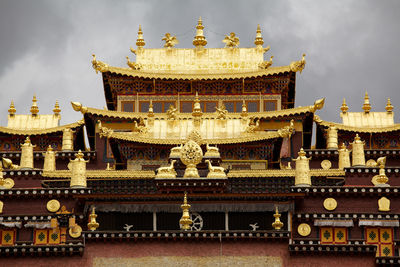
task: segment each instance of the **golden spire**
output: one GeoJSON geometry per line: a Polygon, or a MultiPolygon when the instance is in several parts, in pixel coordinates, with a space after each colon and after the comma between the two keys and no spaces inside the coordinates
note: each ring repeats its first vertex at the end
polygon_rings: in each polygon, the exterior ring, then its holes
{"type": "MultiPolygon", "coordinates": [[[[388,98],[386,107],[385,108],[387,112],[388,113],[392,113],[393,109],[393,105],[392,107],[390,98],[388,98]]],[[[11,106],[10,107],[11,109],[11,106]]]]}
{"type": "Polygon", "coordinates": [[[55,116],[59,116],[61,111],[58,100],[57,100],[54,107],[53,111],[55,116]]]}
{"type": "Polygon", "coordinates": [[[148,117],[154,117],[154,113],[152,100],[150,100],[150,102],[148,112],[148,117]]]}
{"type": "Polygon", "coordinates": [[[264,42],[261,32],[260,25],[258,24],[256,33],[256,37],[254,43],[257,47],[263,47],[261,46],[265,43],[264,42]]]}
{"type": "Polygon", "coordinates": [[[137,39],[136,44],[139,49],[145,46],[145,41],[144,41],[142,29],[140,24],[139,26],[138,35],[137,39]]]}
{"type": "Polygon", "coordinates": [[[363,103],[362,109],[363,109],[365,113],[369,113],[371,109],[371,107],[368,94],[366,91],[364,99],[364,105],[363,103]]]}
{"type": "Polygon", "coordinates": [[[275,221],[272,224],[273,228],[276,230],[281,230],[281,228],[282,228],[284,224],[280,221],[281,214],[279,214],[278,209],[278,207],[276,207],[275,214],[273,216],[275,217],[275,221]]]}
{"type": "Polygon", "coordinates": [[[190,220],[189,208],[192,206],[187,203],[187,194],[185,191],[184,196],[184,202],[181,206],[182,212],[182,216],[179,222],[180,224],[180,228],[185,231],[190,229],[191,227],[189,226],[193,223],[191,219],[190,220]]]}
{"type": "Polygon", "coordinates": [[[347,106],[345,98],[343,98],[343,100],[342,105],[340,109],[341,109],[342,113],[346,113],[348,109],[348,106],[347,106]]]}
{"type": "Polygon", "coordinates": [[[89,223],[87,225],[89,230],[94,231],[99,227],[99,223],[97,223],[96,218],[97,218],[97,214],[95,214],[95,207],[93,207],[92,210],[91,214],[89,216],[89,223]]]}
{"type": "Polygon", "coordinates": [[[198,95],[198,93],[196,90],[195,100],[194,102],[192,115],[195,117],[199,117],[202,116],[202,112],[200,102],[198,95]]]}
{"type": "Polygon", "coordinates": [[[205,37],[203,31],[204,27],[202,24],[202,20],[200,16],[198,22],[198,23],[196,27],[196,36],[194,37],[193,44],[196,48],[200,48],[204,47],[207,43],[207,41],[205,37]]]}
{"type": "Polygon", "coordinates": [[[9,107],[8,111],[10,115],[10,116],[14,116],[14,115],[16,112],[15,105],[14,107],[14,103],[15,102],[11,101],[10,108],[9,107]]]}
{"type": "Polygon", "coordinates": [[[242,110],[241,115],[242,117],[246,117],[248,115],[247,108],[245,100],[243,100],[242,106],[242,110]]]}
{"type": "Polygon", "coordinates": [[[36,95],[33,96],[32,105],[30,111],[34,117],[35,116],[38,114],[39,110],[38,105],[37,107],[37,102],[36,95]]]}

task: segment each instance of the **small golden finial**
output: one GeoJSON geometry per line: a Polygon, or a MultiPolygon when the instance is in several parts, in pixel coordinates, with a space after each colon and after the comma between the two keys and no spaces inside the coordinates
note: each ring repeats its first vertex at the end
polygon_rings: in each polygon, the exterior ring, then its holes
{"type": "Polygon", "coordinates": [[[59,116],[61,111],[58,100],[57,100],[54,107],[53,111],[55,116],[59,116]]]}
{"type": "Polygon", "coordinates": [[[182,212],[182,216],[179,222],[180,223],[180,227],[181,229],[186,231],[190,229],[191,227],[189,226],[193,223],[191,219],[190,220],[189,208],[192,206],[187,203],[187,194],[185,191],[184,196],[184,202],[181,206],[182,212]]]}
{"type": "Polygon", "coordinates": [[[280,221],[281,214],[279,214],[278,210],[278,206],[277,208],[276,206],[275,213],[273,216],[275,217],[275,221],[272,223],[272,227],[276,230],[281,230],[281,228],[282,228],[284,224],[280,221]]]}
{"type": "Polygon", "coordinates": [[[346,113],[348,109],[348,106],[347,106],[345,98],[343,98],[342,106],[340,108],[342,112],[342,113],[346,113]]]}
{"type": "Polygon", "coordinates": [[[154,112],[152,100],[150,100],[148,112],[148,117],[154,117],[154,112]]]}
{"type": "Polygon", "coordinates": [[[261,32],[260,25],[258,24],[256,33],[256,37],[254,43],[257,47],[263,47],[261,46],[265,43],[264,42],[261,32]]]}
{"type": "Polygon", "coordinates": [[[140,24],[139,26],[138,34],[137,38],[136,45],[139,49],[144,47],[145,46],[145,42],[143,36],[143,34],[142,29],[140,24]]]}
{"type": "Polygon", "coordinates": [[[36,95],[33,96],[32,105],[30,111],[34,117],[35,116],[38,114],[39,110],[38,105],[37,107],[37,102],[36,95]]]}
{"type": "Polygon", "coordinates": [[[200,48],[204,47],[207,43],[207,41],[204,35],[203,28],[204,30],[204,26],[203,26],[201,17],[199,17],[198,23],[196,27],[196,36],[194,37],[193,44],[196,48],[200,48]]]}
{"type": "Polygon", "coordinates": [[[245,100],[243,100],[242,106],[242,110],[241,115],[242,117],[246,117],[248,114],[247,110],[247,106],[245,100]]]}
{"type": "Polygon", "coordinates": [[[202,112],[200,102],[198,95],[198,92],[196,91],[195,99],[194,102],[192,115],[195,117],[197,117],[202,116],[202,112]]]}
{"type": "Polygon", "coordinates": [[[368,94],[366,91],[364,99],[364,105],[363,103],[362,109],[363,109],[365,113],[369,113],[371,109],[371,107],[368,94]]]}
{"type": "Polygon", "coordinates": [[[9,107],[8,111],[10,115],[10,116],[14,116],[16,112],[15,105],[14,107],[14,103],[15,102],[11,101],[10,108],[9,107]]]}
{"type": "Polygon", "coordinates": [[[393,109],[393,106],[392,106],[390,98],[388,98],[386,107],[385,108],[387,112],[388,113],[392,113],[393,109]]]}
{"type": "Polygon", "coordinates": [[[88,228],[90,231],[94,231],[99,227],[99,223],[96,221],[97,215],[95,212],[95,207],[93,207],[92,210],[91,214],[89,216],[89,223],[87,224],[88,228]]]}

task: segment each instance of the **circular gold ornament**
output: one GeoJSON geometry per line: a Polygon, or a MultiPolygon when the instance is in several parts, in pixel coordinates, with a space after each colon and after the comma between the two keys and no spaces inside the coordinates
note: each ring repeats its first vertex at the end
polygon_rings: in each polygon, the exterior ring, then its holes
{"type": "Polygon", "coordinates": [[[57,200],[53,199],[53,200],[48,201],[47,206],[47,210],[50,212],[57,212],[60,208],[60,202],[57,200]]]}
{"type": "Polygon", "coordinates": [[[321,163],[322,170],[323,169],[330,169],[332,165],[332,163],[328,160],[323,160],[321,163]]]}
{"type": "Polygon", "coordinates": [[[299,225],[297,230],[300,235],[305,237],[306,236],[310,235],[311,231],[311,228],[309,224],[303,223],[299,225]]]}
{"type": "Polygon", "coordinates": [[[378,166],[376,161],[373,159],[369,159],[366,163],[366,167],[374,167],[378,166]]]}
{"type": "Polygon", "coordinates": [[[80,237],[82,232],[82,228],[78,225],[74,225],[76,226],[69,229],[69,234],[72,238],[76,238],[80,237]]]}
{"type": "Polygon", "coordinates": [[[323,203],[324,208],[329,211],[332,211],[336,209],[337,205],[337,201],[333,198],[326,198],[323,203]]]}
{"type": "Polygon", "coordinates": [[[13,179],[9,178],[5,178],[7,179],[4,179],[4,182],[3,187],[7,189],[9,189],[13,188],[15,184],[13,179]]]}
{"type": "Polygon", "coordinates": [[[183,147],[181,151],[181,161],[186,165],[196,165],[201,162],[203,155],[202,149],[201,148],[197,143],[192,140],[189,140],[183,147]]]}

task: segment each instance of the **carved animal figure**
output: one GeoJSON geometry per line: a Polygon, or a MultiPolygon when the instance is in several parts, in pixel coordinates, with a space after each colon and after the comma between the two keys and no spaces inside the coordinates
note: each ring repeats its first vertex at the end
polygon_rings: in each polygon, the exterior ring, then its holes
{"type": "Polygon", "coordinates": [[[253,133],[260,128],[259,127],[260,120],[256,120],[255,122],[251,120],[249,124],[245,130],[246,133],[253,133]]]}
{"type": "Polygon", "coordinates": [[[208,165],[209,172],[207,176],[207,178],[226,178],[226,174],[224,169],[223,167],[213,166],[212,165],[210,161],[211,160],[205,160],[205,164],[206,162],[208,165]]]}
{"type": "Polygon", "coordinates": [[[176,178],[176,174],[177,174],[175,170],[174,169],[174,164],[176,161],[177,160],[172,160],[170,166],[166,167],[161,167],[157,169],[157,173],[156,178],[176,178]]]}
{"type": "Polygon", "coordinates": [[[173,158],[179,158],[180,156],[183,145],[181,144],[182,145],[171,148],[170,156],[168,157],[173,158]]]}
{"type": "Polygon", "coordinates": [[[137,129],[138,132],[142,134],[144,134],[148,132],[148,128],[145,126],[140,124],[140,122],[138,125],[137,121],[134,121],[135,129],[137,129]]]}
{"type": "Polygon", "coordinates": [[[217,146],[213,147],[214,146],[209,146],[208,142],[206,145],[207,150],[205,154],[205,157],[220,157],[220,155],[219,150],[217,146]]]}

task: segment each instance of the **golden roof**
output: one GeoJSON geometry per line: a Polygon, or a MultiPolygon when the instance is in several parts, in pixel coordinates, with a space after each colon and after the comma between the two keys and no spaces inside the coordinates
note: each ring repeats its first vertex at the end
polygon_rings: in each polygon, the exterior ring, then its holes
{"type": "MultiPolygon", "coordinates": [[[[52,133],[62,131],[65,129],[71,129],[84,125],[84,121],[80,119],[80,121],[73,123],[61,126],[54,127],[48,128],[44,128],[24,129],[17,129],[6,127],[1,127],[0,125],[0,133],[10,134],[17,135],[39,135],[52,133]]],[[[37,116],[41,116],[43,115],[39,115],[37,116]]],[[[30,115],[25,115],[28,116],[30,115]]]]}
{"type": "MultiPolygon", "coordinates": [[[[146,171],[126,170],[87,170],[86,173],[86,177],[89,178],[114,178],[112,179],[119,178],[154,178],[155,176],[155,172],[153,171],[146,171]]],[[[43,177],[52,178],[70,178],[71,176],[71,171],[69,170],[57,170],[55,171],[44,171],[42,174],[43,177]]]]}
{"type": "Polygon", "coordinates": [[[379,133],[396,131],[400,130],[400,124],[395,124],[387,126],[372,127],[368,126],[351,126],[338,123],[325,121],[321,120],[318,116],[314,116],[314,121],[318,124],[322,126],[329,127],[335,126],[338,130],[349,131],[353,132],[366,133],[379,133]]]}
{"type": "Polygon", "coordinates": [[[60,116],[55,115],[51,114],[45,114],[47,115],[39,114],[34,116],[30,115],[25,115],[15,114],[13,115],[8,115],[8,121],[7,128],[18,130],[36,130],[52,128],[59,126],[60,116]]]}
{"type": "MultiPolygon", "coordinates": [[[[232,170],[227,174],[228,178],[259,177],[295,177],[295,169],[287,169],[283,170],[273,169],[270,170],[232,170]]],[[[338,169],[310,169],[310,175],[314,177],[319,177],[336,176],[340,177],[345,175],[345,171],[338,169]]]]}

